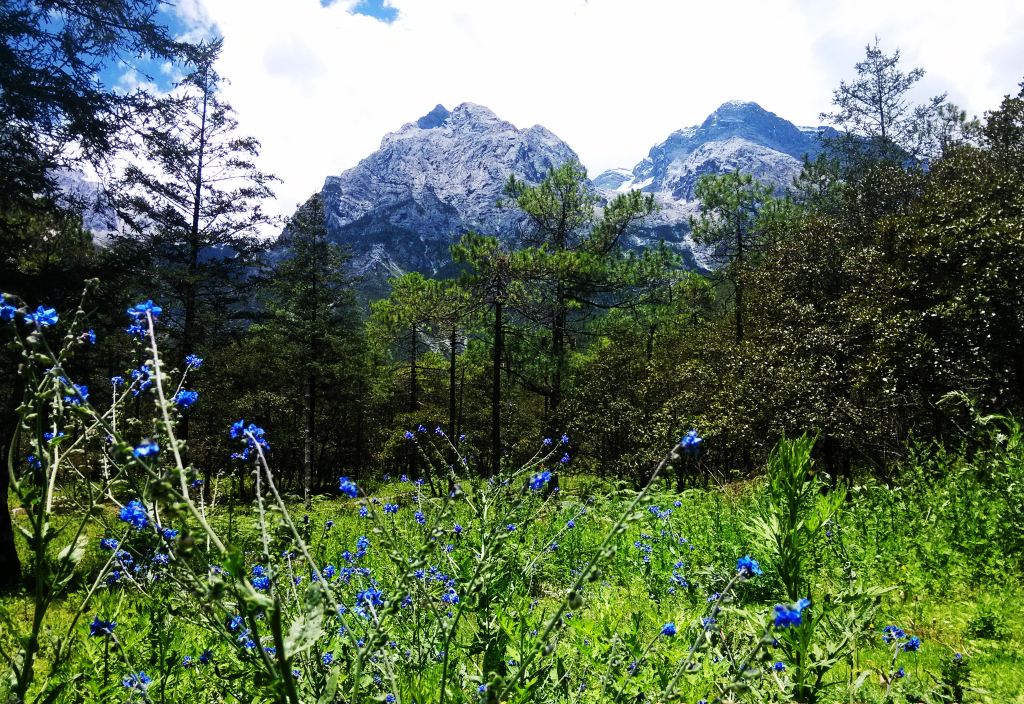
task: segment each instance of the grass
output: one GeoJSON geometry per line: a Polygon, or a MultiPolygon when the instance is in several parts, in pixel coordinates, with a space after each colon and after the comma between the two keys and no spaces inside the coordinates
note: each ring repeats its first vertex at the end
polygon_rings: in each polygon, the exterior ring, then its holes
{"type": "MultiPolygon", "coordinates": [[[[997,534],[1011,499],[1000,485],[989,485],[982,463],[1006,462],[1004,455],[967,461],[964,454],[929,451],[914,458],[903,485],[890,487],[868,479],[854,487],[838,518],[812,547],[810,559],[815,599],[830,599],[850,579],[867,586],[890,587],[873,622],[874,634],[855,643],[852,656],[831,671],[823,701],[880,701],[892,653],[880,640],[881,627],[895,623],[923,640],[921,651],[899,656],[907,675],[894,686],[895,701],[923,701],[955,654],[963,653],[973,669],[965,702],[1024,702],[1024,613],[1021,604],[1020,553],[997,534]],[[864,685],[853,695],[845,685],[867,671],[864,685]]],[[[723,589],[739,557],[749,554],[761,561],[765,574],[742,584],[721,615],[717,658],[735,657],[752,623],[767,623],[772,605],[784,599],[768,550],[752,526],[765,498],[765,480],[676,493],[655,491],[625,532],[615,537],[600,576],[558,628],[553,670],[537,675],[538,701],[634,701],[639,693],[656,691],[685,653],[712,594],[723,589]],[[679,636],[657,640],[633,677],[627,669],[666,622],[678,623],[679,636]],[[666,520],[646,510],[650,504],[672,512],[666,520]],[[687,588],[670,582],[673,572],[687,580],[687,588]]],[[[587,477],[567,477],[560,495],[534,505],[502,544],[501,569],[489,574],[476,591],[466,586],[475,567],[472,551],[478,524],[462,507],[440,519],[441,502],[424,495],[418,507],[442,528],[426,562],[455,577],[461,605],[439,607],[452,611],[472,601],[452,640],[462,701],[472,701],[477,684],[487,679],[484,663],[506,674],[531,653],[534,628],[539,630],[632,497],[630,490],[587,477]],[[461,536],[451,531],[457,521],[467,528],[461,536]]],[[[123,580],[119,586],[99,590],[74,628],[73,662],[59,677],[80,676],[60,701],[100,700],[124,694],[118,683],[125,673],[144,669],[156,679],[150,694],[154,700],[229,701],[233,686],[222,677],[253,665],[215,640],[201,617],[203,595],[183,594],[163,582],[143,583],[147,594],[123,580]],[[121,646],[115,659],[104,653],[103,639],[86,637],[92,615],[116,621],[121,646]],[[195,657],[212,645],[222,669],[180,667],[183,656],[195,657]]],[[[371,545],[364,562],[384,590],[401,579],[394,551],[423,539],[423,529],[411,518],[416,506],[412,484],[393,482],[372,487],[372,497],[402,505],[398,515],[375,522],[359,517],[360,502],[319,496],[308,514],[294,501],[288,509],[298,525],[309,525],[310,545],[319,563],[340,566],[360,535],[370,536],[371,545]]],[[[403,653],[403,668],[393,682],[367,682],[367,690],[380,698],[397,682],[405,700],[427,699],[439,676],[435,656],[446,619],[441,613],[434,627],[402,621],[400,614],[390,621],[389,637],[403,653]]],[[[111,508],[95,523],[75,587],[51,615],[36,672],[44,678],[54,643],[64,635],[87,585],[110,556],[98,548],[99,537],[124,532],[111,508]]],[[[246,569],[263,562],[259,524],[252,506],[220,506],[210,510],[211,523],[244,552],[246,569]]],[[[348,651],[344,639],[327,635],[304,657],[303,678],[327,677],[332,670],[317,663],[325,651],[343,659],[348,651]]],[[[683,679],[684,702],[706,694],[717,665],[708,659],[701,674],[683,679]]],[[[4,596],[3,608],[16,624],[30,620],[29,596],[4,596]]],[[[785,676],[763,670],[763,690],[781,696],[785,676]]],[[[287,537],[271,535],[273,556],[288,548],[287,537]]],[[[443,588],[423,587],[436,608],[443,588]]],[[[340,589],[351,606],[356,587],[340,589]]],[[[8,630],[2,638],[8,653],[14,640],[8,630]]],[[[283,591],[288,580],[279,572],[274,579],[283,591]]]]}

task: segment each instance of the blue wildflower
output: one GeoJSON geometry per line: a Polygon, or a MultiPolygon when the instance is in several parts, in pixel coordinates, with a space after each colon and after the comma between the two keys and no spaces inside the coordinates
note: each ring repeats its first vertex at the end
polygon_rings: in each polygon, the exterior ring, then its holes
{"type": "Polygon", "coordinates": [[[39,305],[34,313],[25,314],[24,318],[25,322],[30,324],[34,324],[39,328],[45,328],[57,324],[58,320],[58,316],[54,308],[39,305]]]}
{"type": "Polygon", "coordinates": [[[118,539],[110,538],[104,538],[100,540],[100,548],[104,550],[110,551],[114,551],[118,549],[119,545],[118,539]]]}
{"type": "Polygon", "coordinates": [[[396,504],[385,503],[383,509],[386,514],[394,514],[398,512],[399,506],[396,504]]]}
{"type": "Polygon", "coordinates": [[[110,382],[115,387],[122,385],[126,382],[123,376],[118,375],[111,377],[110,382]]]}
{"type": "Polygon", "coordinates": [[[182,658],[181,665],[183,668],[188,669],[194,666],[194,658],[190,655],[186,655],[182,658]]]}
{"type": "Polygon", "coordinates": [[[680,440],[680,444],[683,450],[688,454],[695,455],[699,453],[703,442],[703,439],[698,435],[696,430],[692,429],[680,440]]]}
{"type": "Polygon", "coordinates": [[[103,621],[97,616],[90,625],[90,637],[104,636],[108,636],[112,635],[113,631],[117,624],[113,621],[103,621]]]}
{"type": "Polygon", "coordinates": [[[384,601],[382,591],[372,586],[364,590],[357,593],[356,598],[357,603],[365,603],[377,607],[383,605],[384,601]]]}
{"type": "Polygon", "coordinates": [[[162,536],[167,540],[172,540],[179,535],[179,531],[175,529],[171,528],[165,528],[162,532],[162,536]]]}
{"type": "Polygon", "coordinates": [[[907,635],[904,630],[894,625],[889,625],[884,627],[882,633],[882,639],[886,644],[901,640],[907,637],[907,635]]]}
{"type": "Polygon", "coordinates": [[[122,686],[128,689],[136,690],[141,692],[145,692],[152,680],[143,670],[139,672],[130,674],[122,680],[122,686]]]}
{"type": "Polygon", "coordinates": [[[778,660],[771,668],[776,672],[782,672],[786,670],[786,667],[784,663],[778,660]]]}
{"type": "Polygon", "coordinates": [[[421,511],[416,511],[414,514],[414,518],[418,524],[423,525],[427,522],[424,515],[421,511]]]}
{"type": "Polygon", "coordinates": [[[8,303],[6,297],[0,297],[0,320],[7,322],[13,321],[17,312],[17,308],[14,306],[8,303]]]}
{"type": "Polygon", "coordinates": [[[133,455],[138,458],[148,458],[153,457],[159,453],[160,447],[154,440],[146,439],[133,449],[133,455]]]}
{"type": "Polygon", "coordinates": [[[737,562],[737,572],[746,579],[756,575],[762,575],[763,571],[755,559],[748,555],[740,558],[737,562]]]}
{"type": "Polygon", "coordinates": [[[662,627],[661,631],[661,635],[669,637],[675,636],[677,632],[676,625],[672,622],[668,622],[662,627]]]}
{"type": "Polygon", "coordinates": [[[333,652],[326,652],[321,656],[321,660],[324,666],[329,666],[332,664],[334,659],[333,652]]]}
{"type": "Polygon", "coordinates": [[[127,309],[127,313],[132,320],[137,323],[142,323],[146,322],[147,317],[150,316],[155,320],[162,314],[162,307],[155,305],[151,299],[137,304],[127,309]]]}
{"type": "Polygon", "coordinates": [[[921,645],[921,642],[918,636],[911,636],[908,641],[900,646],[904,652],[915,652],[919,650],[921,645]]]}
{"type": "Polygon", "coordinates": [[[211,649],[207,649],[200,655],[199,660],[200,664],[206,665],[212,662],[213,657],[213,653],[211,649]]]}
{"type": "Polygon", "coordinates": [[[774,624],[776,628],[784,629],[802,625],[802,613],[810,604],[809,599],[802,599],[791,607],[784,605],[775,605],[775,611],[774,624]]]}
{"type": "Polygon", "coordinates": [[[126,505],[122,507],[119,513],[119,519],[133,526],[137,530],[143,530],[148,524],[148,516],[144,507],[138,500],[132,500],[126,505]]]}
{"type": "Polygon", "coordinates": [[[133,381],[138,383],[137,388],[133,390],[133,395],[136,396],[153,386],[153,371],[149,365],[144,365],[138,369],[132,371],[131,376],[133,381]]]}
{"type": "Polygon", "coordinates": [[[83,402],[88,400],[89,396],[88,386],[84,385],[72,384],[70,389],[74,392],[63,397],[64,402],[70,405],[79,405],[83,402]]]}
{"type": "Polygon", "coordinates": [[[567,528],[571,529],[575,527],[576,523],[573,519],[569,519],[566,524],[567,528]]]}
{"type": "Polygon", "coordinates": [[[529,483],[530,490],[536,491],[540,490],[551,478],[551,472],[545,470],[533,476],[529,483]]]}
{"type": "Polygon", "coordinates": [[[185,357],[186,366],[196,369],[200,368],[203,365],[204,359],[194,354],[190,354],[185,357]]]}
{"type": "Polygon", "coordinates": [[[344,494],[352,498],[356,498],[359,492],[356,483],[349,478],[344,476],[339,478],[339,490],[344,494]]]}
{"type": "Polygon", "coordinates": [[[199,394],[197,391],[189,390],[181,390],[174,396],[174,402],[182,408],[189,408],[198,400],[199,394]]]}
{"type": "Polygon", "coordinates": [[[82,334],[83,341],[86,341],[93,345],[95,345],[97,338],[95,331],[93,329],[89,329],[82,334]]]}
{"type": "Polygon", "coordinates": [[[244,440],[246,444],[244,450],[240,453],[232,453],[232,459],[248,460],[250,457],[250,453],[260,448],[266,451],[270,451],[270,446],[268,442],[265,438],[265,433],[264,429],[250,422],[246,427],[244,419],[240,419],[232,424],[229,432],[231,439],[244,440]]]}

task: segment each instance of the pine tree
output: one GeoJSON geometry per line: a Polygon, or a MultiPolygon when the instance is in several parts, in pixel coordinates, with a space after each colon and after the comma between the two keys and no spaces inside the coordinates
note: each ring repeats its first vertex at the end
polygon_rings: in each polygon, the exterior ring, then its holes
{"type": "Polygon", "coordinates": [[[821,114],[821,119],[835,125],[841,134],[826,139],[826,146],[842,159],[851,172],[855,173],[877,161],[903,163],[928,157],[930,137],[946,95],[935,96],[925,103],[916,105],[911,102],[909,92],[926,73],[921,67],[904,73],[899,66],[901,55],[898,49],[891,55],[884,54],[876,37],[873,45],[867,44],[865,58],[854,66],[858,77],[850,82],[842,81],[833,94],[834,112],[821,114]]]}
{"type": "Polygon", "coordinates": [[[144,163],[127,167],[116,202],[126,227],[116,242],[137,263],[154,289],[146,292],[162,299],[169,323],[176,329],[176,347],[182,355],[189,354],[210,335],[224,330],[230,317],[237,316],[248,285],[252,283],[252,270],[263,247],[259,231],[275,221],[261,210],[261,202],[273,196],[270,185],[276,179],[258,169],[255,164],[260,145],[256,138],[239,136],[233,110],[218,93],[221,80],[214,67],[223,43],[219,40],[197,46],[190,54],[190,71],[169,96],[155,103],[141,128],[144,163]]]}
{"type": "Polygon", "coordinates": [[[163,3],[158,0],[67,0],[60,2],[37,2],[33,0],[5,0],[0,11],[0,215],[17,209],[27,214],[53,205],[39,195],[53,195],[57,188],[54,179],[59,169],[73,167],[83,161],[99,162],[111,156],[129,118],[143,103],[139,94],[124,94],[102,84],[96,77],[103,67],[116,61],[132,67],[141,57],[177,61],[186,47],[175,41],[156,19],[163,3]]]}
{"type": "Polygon", "coordinates": [[[286,349],[276,351],[289,357],[290,364],[296,371],[295,386],[302,389],[303,494],[308,509],[313,489],[319,478],[317,463],[317,409],[324,394],[328,393],[337,367],[358,362],[346,357],[351,355],[360,325],[359,314],[354,294],[354,283],[346,272],[350,255],[329,240],[322,197],[317,193],[300,207],[290,219],[282,236],[283,254],[273,268],[268,289],[271,318],[269,325],[279,332],[275,339],[283,341],[286,349]]]}
{"type": "Polygon", "coordinates": [[[663,251],[651,252],[646,259],[627,256],[621,243],[629,227],[652,213],[655,207],[653,197],[636,191],[619,196],[598,214],[599,199],[590,189],[584,168],[578,163],[570,162],[551,170],[540,184],[533,187],[511,176],[504,191],[509,202],[524,213],[528,222],[524,242],[522,271],[532,294],[519,309],[528,320],[543,327],[548,338],[543,350],[550,360],[550,371],[545,380],[533,386],[547,398],[550,432],[563,420],[559,415],[567,374],[567,361],[573,338],[597,312],[635,303],[639,300],[638,290],[647,289],[650,279],[637,273],[652,262],[664,265],[663,251]]]}
{"type": "Polygon", "coordinates": [[[751,262],[763,231],[762,211],[772,200],[773,187],[755,181],[751,175],[737,171],[718,175],[711,174],[700,177],[694,193],[701,204],[701,215],[690,220],[694,241],[711,248],[713,256],[719,264],[718,272],[731,286],[734,296],[733,307],[736,345],[742,343],[744,339],[746,281],[751,262]]]}
{"type": "Polygon", "coordinates": [[[467,265],[468,271],[462,276],[462,284],[490,315],[491,344],[490,447],[491,453],[489,471],[490,476],[496,476],[501,471],[501,458],[503,453],[501,404],[502,396],[502,367],[505,355],[506,308],[523,299],[523,258],[505,248],[497,238],[484,236],[471,232],[463,236],[452,249],[453,258],[456,263],[467,265]]]}

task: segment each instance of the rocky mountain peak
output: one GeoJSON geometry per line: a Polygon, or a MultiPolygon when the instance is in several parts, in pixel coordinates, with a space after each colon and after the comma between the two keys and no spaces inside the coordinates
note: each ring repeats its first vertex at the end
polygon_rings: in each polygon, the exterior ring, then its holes
{"type": "Polygon", "coordinates": [[[442,125],[451,113],[442,105],[438,104],[428,113],[416,121],[416,126],[421,129],[432,129],[442,125]]]}
{"type": "Polygon", "coordinates": [[[510,174],[531,183],[539,182],[550,169],[578,157],[567,144],[541,125],[521,130],[484,106],[466,102],[449,111],[441,105],[384,137],[380,149],[338,176],[328,176],[322,189],[331,237],[352,249],[357,272],[373,279],[413,270],[435,275],[450,264],[449,246],[465,232],[473,229],[490,235],[516,232],[518,215],[496,206],[510,174]]]}

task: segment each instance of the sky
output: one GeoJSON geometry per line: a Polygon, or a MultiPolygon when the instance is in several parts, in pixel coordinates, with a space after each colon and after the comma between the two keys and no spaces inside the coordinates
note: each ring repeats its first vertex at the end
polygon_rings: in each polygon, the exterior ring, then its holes
{"type": "MultiPolygon", "coordinates": [[[[731,99],[752,100],[798,125],[819,124],[818,114],[831,108],[832,93],[842,79],[851,79],[867,44],[877,36],[887,53],[899,48],[905,70],[920,66],[928,72],[916,89],[920,100],[944,92],[972,116],[993,108],[1024,79],[1024,3],[1019,0],[976,0],[970,4],[937,0],[451,0],[173,0],[171,28],[192,38],[217,33],[225,38],[218,70],[229,81],[223,92],[237,112],[242,131],[262,141],[261,167],[281,177],[274,211],[285,216],[322,185],[325,177],[349,169],[380,146],[381,137],[443,104],[450,109],[463,102],[481,103],[522,129],[540,123],[570,144],[593,176],[610,167],[632,167],[675,129],[699,123],[720,104],[731,99]]],[[[158,67],[150,72],[157,87],[166,86],[172,74],[158,67]]],[[[121,75],[124,86],[140,80],[136,75],[121,75]]]]}

